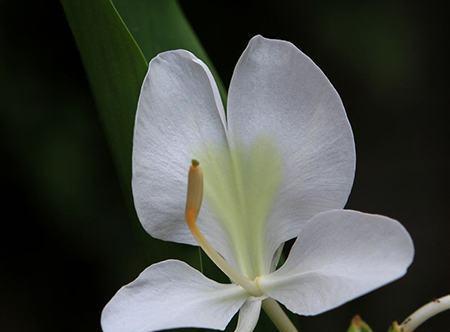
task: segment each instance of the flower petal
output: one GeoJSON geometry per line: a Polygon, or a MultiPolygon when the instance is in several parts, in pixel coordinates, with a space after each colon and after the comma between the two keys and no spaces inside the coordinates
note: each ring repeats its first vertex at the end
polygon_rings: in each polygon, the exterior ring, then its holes
{"type": "Polygon", "coordinates": [[[281,244],[274,254],[271,264],[270,272],[272,272],[276,270],[280,262],[281,257],[283,253],[284,245],[285,244],[281,244]]]}
{"type": "Polygon", "coordinates": [[[185,263],[174,260],[168,260],[153,265],[144,270],[138,278],[118,291],[103,310],[101,320],[103,332],[143,332],[182,327],[195,327],[217,329],[223,330],[234,315],[244,303],[247,296],[245,291],[237,285],[229,284],[230,285],[220,284],[209,279],[185,263]]]}
{"type": "Polygon", "coordinates": [[[238,323],[234,332],[252,332],[255,328],[259,319],[262,301],[258,299],[248,299],[245,303],[240,309],[239,314],[238,323]]]}
{"type": "Polygon", "coordinates": [[[400,223],[387,217],[346,210],[333,210],[316,215],[305,227],[295,243],[286,262],[280,269],[269,275],[261,278],[260,285],[267,295],[281,302],[291,311],[304,315],[314,315],[329,310],[403,276],[413,259],[414,251],[412,240],[407,232],[400,223]]]}
{"type": "MultiPolygon", "coordinates": [[[[149,70],[143,83],[139,99],[134,134],[133,157],[133,177],[132,182],[134,201],[139,218],[146,231],[152,236],[160,239],[189,244],[196,244],[184,221],[184,215],[188,169],[192,158],[197,158],[199,153],[211,146],[227,146],[224,113],[216,83],[205,64],[188,51],[178,50],[161,53],[149,63],[149,70]]],[[[220,239],[227,238],[221,232],[221,228],[213,221],[208,221],[201,230],[220,239]]],[[[202,215],[209,215],[205,210],[202,215]]]]}
{"type": "Polygon", "coordinates": [[[268,259],[266,270],[270,270],[270,261],[275,251],[281,243],[296,236],[304,224],[317,213],[331,209],[341,208],[345,205],[353,182],[355,166],[355,151],[352,131],[339,95],[319,68],[304,54],[291,43],[279,40],[271,40],[256,35],[250,42],[237,64],[230,85],[228,101],[228,125],[230,141],[237,145],[249,146],[259,139],[271,139],[281,152],[283,177],[279,196],[268,223],[268,259]]]}

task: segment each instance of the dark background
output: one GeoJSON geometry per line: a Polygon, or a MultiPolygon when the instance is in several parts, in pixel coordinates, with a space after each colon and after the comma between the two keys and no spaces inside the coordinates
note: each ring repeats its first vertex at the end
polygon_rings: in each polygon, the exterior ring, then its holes
{"type": "MultiPolygon", "coordinates": [[[[358,312],[378,331],[385,331],[391,321],[403,319],[417,307],[434,298],[450,292],[450,245],[448,154],[449,67],[447,50],[449,25],[447,6],[436,2],[346,1],[248,1],[244,3],[227,1],[186,1],[181,5],[223,80],[228,85],[234,65],[250,37],[256,34],[292,41],[315,61],[329,77],[342,97],[354,131],[357,149],[357,175],[347,208],[386,215],[400,220],[413,236],[416,249],[415,260],[405,278],[320,316],[299,318],[301,331],[344,331],[353,315],[358,312]]],[[[0,144],[2,160],[2,220],[0,248],[0,327],[2,331],[98,331],[100,310],[118,288],[132,279],[144,268],[135,258],[142,254],[132,246],[136,231],[143,232],[137,222],[130,222],[113,164],[79,56],[60,4],[56,1],[0,1],[0,144]]],[[[433,319],[418,331],[448,331],[450,313],[445,313],[433,319]]]]}

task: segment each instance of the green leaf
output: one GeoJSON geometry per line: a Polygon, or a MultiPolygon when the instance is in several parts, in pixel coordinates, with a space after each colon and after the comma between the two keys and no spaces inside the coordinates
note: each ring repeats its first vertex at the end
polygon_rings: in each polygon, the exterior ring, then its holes
{"type": "Polygon", "coordinates": [[[156,0],[151,1],[147,0],[113,0],[114,4],[143,53],[148,62],[157,54],[162,51],[179,48],[189,50],[206,63],[211,70],[214,76],[225,102],[226,92],[222,83],[213,66],[202,46],[182,12],[177,2],[173,0],[156,0]]]}
{"type": "Polygon", "coordinates": [[[127,189],[129,190],[132,133],[135,103],[138,97],[139,87],[147,69],[145,57],[126,27],[121,18],[110,1],[106,0],[84,1],[77,1],[63,0],[62,4],[82,57],[83,61],[97,105],[101,113],[101,118],[104,125],[123,181],[127,189]]]}
{"type": "Polygon", "coordinates": [[[373,332],[371,328],[368,325],[368,324],[363,321],[359,315],[355,315],[352,320],[347,332],[373,332]]]}
{"type": "MultiPolygon", "coordinates": [[[[131,188],[131,157],[134,120],[137,102],[141,85],[147,70],[149,60],[157,54],[166,50],[183,48],[191,51],[204,60],[211,67],[205,53],[188,23],[184,17],[176,1],[170,0],[60,0],[79,49],[81,56],[110,146],[113,154],[124,191],[133,216],[131,188]]],[[[176,257],[184,259],[199,267],[198,252],[192,248],[185,248],[155,240],[145,235],[141,228],[136,227],[137,232],[142,233],[141,241],[146,241],[145,248],[151,262],[170,257],[176,257]]]]}
{"type": "Polygon", "coordinates": [[[388,332],[401,332],[402,330],[399,324],[395,321],[394,321],[390,327],[389,326],[388,332]]]}

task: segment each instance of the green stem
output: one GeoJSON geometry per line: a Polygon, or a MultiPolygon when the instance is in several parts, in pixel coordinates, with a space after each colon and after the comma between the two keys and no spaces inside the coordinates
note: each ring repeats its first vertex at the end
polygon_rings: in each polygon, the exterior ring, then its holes
{"type": "Polygon", "coordinates": [[[274,299],[268,298],[262,302],[262,307],[265,312],[280,332],[298,332],[297,328],[294,325],[286,314],[280,306],[274,299]]]}

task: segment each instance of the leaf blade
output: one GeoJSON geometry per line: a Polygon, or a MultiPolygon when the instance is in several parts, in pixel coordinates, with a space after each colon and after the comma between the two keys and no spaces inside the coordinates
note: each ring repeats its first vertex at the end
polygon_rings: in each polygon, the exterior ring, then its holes
{"type": "MultiPolygon", "coordinates": [[[[97,0],[87,1],[60,0],[77,44],[99,112],[129,206],[135,219],[135,213],[132,207],[131,180],[131,160],[134,118],[141,85],[148,67],[148,60],[158,53],[171,49],[183,48],[188,49],[207,61],[206,55],[176,2],[172,0],[164,0],[144,1],[140,0],[126,1],[97,0]],[[170,38],[154,30],[155,25],[162,31],[170,32],[170,38]],[[154,13],[147,18],[144,13],[154,13]],[[132,24],[131,31],[126,24],[132,24]]],[[[196,266],[200,265],[198,253],[194,248],[171,244],[152,239],[143,233],[141,228],[137,228],[142,246],[149,252],[150,263],[169,257],[177,257],[185,260],[196,266]]]]}

